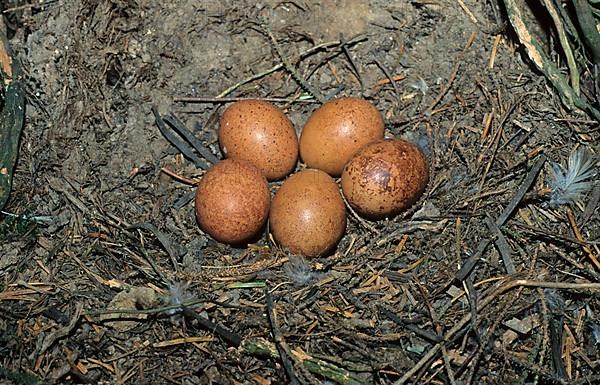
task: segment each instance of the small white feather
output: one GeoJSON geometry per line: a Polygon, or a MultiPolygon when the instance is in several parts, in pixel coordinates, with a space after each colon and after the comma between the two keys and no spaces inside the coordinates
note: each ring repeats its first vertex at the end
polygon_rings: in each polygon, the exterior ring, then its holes
{"type": "Polygon", "coordinates": [[[303,286],[307,285],[320,278],[321,275],[319,273],[312,271],[311,267],[309,263],[305,258],[298,256],[291,256],[288,262],[284,267],[284,271],[288,278],[297,286],[303,286]]]}
{"type": "MultiPolygon", "coordinates": [[[[172,282],[168,287],[169,292],[166,301],[169,306],[179,306],[192,299],[193,295],[189,291],[189,283],[185,282],[172,282]]],[[[173,315],[181,311],[181,309],[171,309],[165,312],[170,315],[173,315]]]]}
{"type": "Polygon", "coordinates": [[[579,200],[592,188],[593,184],[591,180],[596,174],[594,159],[587,151],[580,147],[580,148],[571,152],[569,156],[566,168],[562,165],[554,162],[551,164],[550,197],[549,204],[554,207],[575,202],[579,200]]]}

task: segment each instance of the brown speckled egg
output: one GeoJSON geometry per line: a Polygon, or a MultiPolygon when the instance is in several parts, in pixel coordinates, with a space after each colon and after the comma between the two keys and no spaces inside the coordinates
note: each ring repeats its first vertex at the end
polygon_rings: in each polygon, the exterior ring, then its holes
{"type": "Polygon", "coordinates": [[[292,123],[279,108],[268,102],[257,100],[243,100],[231,104],[225,111],[220,119],[219,132],[219,143],[224,157],[242,159],[252,162],[260,169],[268,180],[275,180],[283,178],[294,170],[297,162],[298,154],[298,138],[292,123]]]}
{"type": "Polygon", "coordinates": [[[385,139],[370,144],[359,151],[346,165],[342,174],[341,183],[343,193],[348,202],[355,211],[362,216],[373,219],[392,216],[408,208],[417,201],[425,189],[429,179],[428,163],[426,157],[417,145],[400,139],[385,139]]]}
{"type": "Polygon", "coordinates": [[[273,198],[269,216],[270,229],[276,241],[291,252],[309,257],[324,255],[333,250],[343,235],[346,225],[346,219],[345,206],[337,184],[329,175],[319,170],[310,169],[301,171],[289,177],[281,186],[273,198]]]}
{"type": "Polygon", "coordinates": [[[323,104],[320,108],[313,112],[304,126],[300,138],[300,154],[303,161],[308,167],[322,170],[335,177],[342,173],[344,166],[359,149],[372,142],[384,138],[384,121],[378,110],[370,103],[363,99],[352,97],[342,97],[323,104]]]}
{"type": "Polygon", "coordinates": [[[270,195],[267,181],[259,169],[247,161],[235,159],[226,159],[211,167],[205,174],[198,185],[195,200],[196,217],[201,229],[220,242],[237,245],[248,241],[257,236],[265,224],[268,216],[270,201],[270,195]]]}

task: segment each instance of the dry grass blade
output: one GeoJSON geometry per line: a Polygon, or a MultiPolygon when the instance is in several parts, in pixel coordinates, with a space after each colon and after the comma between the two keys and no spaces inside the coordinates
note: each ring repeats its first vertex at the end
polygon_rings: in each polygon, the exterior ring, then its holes
{"type": "Polygon", "coordinates": [[[11,190],[13,173],[17,160],[18,149],[24,120],[25,93],[19,60],[13,60],[8,41],[4,32],[0,30],[0,77],[2,90],[0,94],[0,210],[2,210],[8,200],[11,190]]]}
{"type": "Polygon", "coordinates": [[[525,46],[528,55],[537,68],[545,74],[546,78],[550,81],[560,94],[562,102],[567,108],[572,109],[576,107],[586,111],[596,119],[600,121],[600,112],[587,101],[578,95],[574,90],[566,81],[560,71],[549,58],[542,48],[543,47],[530,31],[526,23],[519,6],[516,0],[504,0],[509,19],[517,34],[521,43],[525,46]]]}
{"type": "Polygon", "coordinates": [[[558,33],[560,43],[567,60],[571,82],[571,85],[576,95],[580,95],[580,76],[574,56],[570,46],[569,40],[564,28],[563,23],[558,13],[552,0],[543,0],[544,4],[552,19],[555,27],[558,33]]]}

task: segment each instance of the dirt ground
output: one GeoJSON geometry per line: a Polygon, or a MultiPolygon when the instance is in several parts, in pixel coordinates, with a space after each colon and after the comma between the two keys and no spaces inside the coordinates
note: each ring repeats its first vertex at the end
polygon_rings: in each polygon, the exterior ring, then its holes
{"type": "MultiPolygon", "coordinates": [[[[598,184],[580,202],[551,206],[543,192],[552,182],[551,162],[563,163],[577,146],[598,153],[598,123],[584,114],[566,110],[544,76],[533,69],[508,26],[503,8],[495,1],[357,1],[217,1],[75,0],[4,4],[12,42],[27,75],[26,119],[11,199],[0,218],[0,383],[189,384],[390,384],[395,383],[470,384],[600,383],[600,343],[599,269],[592,263],[599,254],[598,184]],[[193,187],[161,171],[162,167],[193,180],[204,173],[161,135],[152,112],[176,116],[219,158],[216,121],[227,104],[219,101],[188,103],[177,98],[253,97],[287,99],[279,103],[299,130],[317,105],[314,96],[360,95],[373,103],[384,115],[387,135],[407,138],[419,144],[430,158],[431,176],[426,194],[409,212],[388,220],[367,223],[349,214],[347,231],[334,254],[307,261],[287,254],[266,238],[242,250],[217,243],[199,231],[193,212],[193,187]],[[287,61],[318,95],[309,94],[280,63],[287,61]],[[184,314],[167,306],[187,304],[184,314]]],[[[536,34],[551,52],[555,43],[550,26],[541,22],[536,34]]],[[[582,89],[592,90],[591,70],[582,74],[582,89]]]]}

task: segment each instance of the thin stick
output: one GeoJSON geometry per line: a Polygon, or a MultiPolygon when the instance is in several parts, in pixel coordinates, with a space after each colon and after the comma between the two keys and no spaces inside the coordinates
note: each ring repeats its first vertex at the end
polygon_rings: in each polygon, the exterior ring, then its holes
{"type": "Polygon", "coordinates": [[[503,36],[499,34],[495,36],[494,41],[490,55],[490,58],[488,63],[488,67],[489,69],[493,69],[495,64],[495,61],[499,44],[503,36]]]}
{"type": "Polygon", "coordinates": [[[343,52],[347,58],[359,82],[361,89],[361,95],[365,94],[364,93],[364,85],[363,80],[358,69],[358,67],[352,58],[346,44],[342,33],[340,33],[340,37],[341,47],[343,52]]]}
{"type": "Polygon", "coordinates": [[[458,73],[461,64],[464,57],[464,55],[473,42],[477,34],[476,32],[473,32],[468,39],[462,51],[458,54],[454,68],[450,78],[444,87],[441,91],[438,96],[430,106],[427,111],[431,114],[433,110],[439,103],[447,93],[450,89],[458,73]]]}
{"type": "Polygon", "coordinates": [[[593,189],[583,213],[581,216],[579,226],[581,227],[585,226],[585,225],[594,213],[600,201],[600,185],[596,185],[593,189]]]}
{"type": "MultiPolygon", "coordinates": [[[[143,222],[135,223],[127,226],[127,230],[132,230],[141,229],[149,231],[153,233],[163,247],[167,252],[171,260],[173,267],[176,272],[178,271],[177,254],[172,244],[166,234],[162,233],[154,224],[143,222]]],[[[142,243],[142,250],[146,258],[151,265],[153,269],[161,278],[164,282],[168,282],[165,277],[161,270],[157,267],[155,260],[146,253],[145,249],[142,243]]]]}
{"type": "Polygon", "coordinates": [[[161,171],[179,181],[186,184],[194,186],[198,184],[200,180],[191,179],[184,176],[180,175],[166,167],[161,167],[161,171]]]}
{"type": "Polygon", "coordinates": [[[399,317],[391,311],[387,309],[382,306],[378,306],[378,309],[391,320],[395,323],[402,327],[431,342],[441,342],[443,338],[436,334],[422,329],[415,325],[404,321],[399,317]]]}
{"type": "Polygon", "coordinates": [[[291,385],[300,385],[299,381],[294,372],[293,366],[289,358],[285,348],[287,345],[279,329],[276,318],[272,296],[268,286],[265,286],[264,291],[267,304],[267,317],[271,326],[271,330],[279,356],[283,365],[291,385]]]}
{"type": "Polygon", "coordinates": [[[499,228],[494,222],[492,218],[488,214],[485,219],[485,222],[489,230],[497,237],[495,242],[499,252],[500,252],[504,265],[508,275],[512,275],[516,273],[516,270],[511,255],[511,248],[503,234],[499,228]]]}
{"type": "MultiPolygon", "coordinates": [[[[566,210],[569,221],[575,236],[578,240],[583,241],[583,238],[576,223],[575,219],[570,209],[567,206],[566,210]]],[[[600,269],[600,263],[593,253],[589,246],[584,244],[582,247],[587,254],[592,263],[595,265],[596,269],[600,269]]]]}
{"type": "MultiPolygon", "coordinates": [[[[542,341],[539,354],[537,365],[541,366],[543,363],[546,355],[547,347],[549,339],[548,332],[549,317],[545,299],[543,292],[540,287],[536,289],[541,298],[540,305],[542,311],[542,341]]],[[[539,380],[539,376],[537,373],[534,379],[534,385],[538,385],[537,384],[539,380]]],[[[531,359],[533,362],[534,356],[533,354],[531,359]]]]}
{"type": "Polygon", "coordinates": [[[465,4],[463,0],[457,0],[458,4],[469,17],[473,23],[477,24],[478,22],[478,21],[474,15],[470,10],[465,4]]]}
{"type": "Polygon", "coordinates": [[[394,77],[391,74],[381,62],[376,58],[373,59],[376,64],[382,71],[392,85],[393,88],[397,98],[401,97],[400,96],[400,93],[395,81],[394,77]]]}
{"type": "Polygon", "coordinates": [[[296,102],[305,103],[318,103],[318,101],[314,99],[308,99],[303,97],[297,98],[276,98],[272,97],[268,98],[258,97],[178,97],[173,99],[175,102],[190,103],[203,103],[218,104],[241,101],[250,99],[259,100],[275,103],[298,103],[296,102]]]}
{"type": "Polygon", "coordinates": [[[496,221],[497,226],[499,227],[503,226],[518,205],[526,194],[529,189],[536,179],[539,172],[543,166],[546,160],[545,155],[541,154],[534,164],[532,168],[519,188],[505,209],[500,216],[496,221]]]}
{"type": "MultiPolygon", "coordinates": [[[[423,300],[430,314],[432,322],[435,328],[437,334],[442,334],[442,327],[438,316],[436,312],[430,302],[428,293],[425,288],[421,285],[417,284],[417,288],[418,288],[422,295],[423,300]]],[[[455,377],[451,365],[446,348],[442,343],[441,348],[442,356],[448,377],[450,385],[456,385],[455,377]]]]}
{"type": "MultiPolygon", "coordinates": [[[[215,97],[217,99],[222,98],[234,91],[241,86],[268,75],[284,67],[284,63],[279,63],[271,68],[246,78],[231,86],[223,91],[215,97]]],[[[324,42],[308,49],[299,54],[300,60],[318,51],[332,47],[338,46],[343,43],[338,40],[336,41],[324,42]]],[[[364,35],[358,35],[345,43],[346,46],[352,45],[367,39],[364,35]]]]}
{"type": "Polygon", "coordinates": [[[390,78],[384,78],[380,80],[379,79],[376,83],[377,86],[382,86],[392,82],[393,81],[400,81],[405,79],[407,77],[401,73],[390,78]]]}
{"type": "Polygon", "coordinates": [[[194,311],[181,305],[185,316],[193,318],[205,329],[220,336],[224,341],[231,345],[235,347],[239,347],[242,341],[241,336],[236,333],[230,331],[214,323],[208,319],[198,314],[194,311]]]}
{"type": "Polygon", "coordinates": [[[316,98],[319,102],[324,103],[325,99],[317,89],[316,89],[301,76],[292,65],[289,61],[287,57],[284,53],[272,32],[270,28],[267,24],[261,24],[264,30],[270,39],[274,48],[283,64],[286,69],[304,90],[308,92],[316,98]]]}

